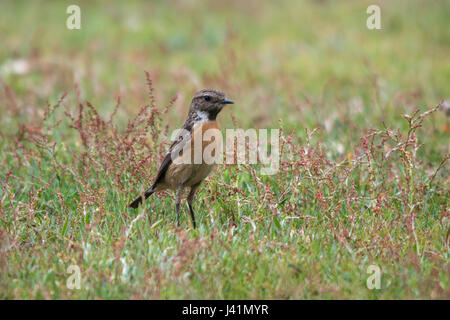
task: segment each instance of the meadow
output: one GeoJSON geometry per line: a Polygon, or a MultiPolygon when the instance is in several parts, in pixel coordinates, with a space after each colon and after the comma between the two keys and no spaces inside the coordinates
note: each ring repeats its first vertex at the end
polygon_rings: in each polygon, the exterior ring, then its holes
{"type": "Polygon", "coordinates": [[[2,1],[0,15],[0,299],[449,299],[450,263],[449,177],[450,129],[450,1],[318,1],[177,1],[75,1],[81,8],[81,30],[68,30],[66,8],[74,1],[2,1]],[[137,211],[126,207],[152,181],[170,143],[169,134],[183,124],[194,92],[209,87],[220,89],[236,102],[217,117],[223,128],[280,128],[280,169],[275,175],[261,175],[261,165],[219,165],[201,186],[195,205],[198,229],[193,230],[185,204],[180,227],[176,226],[173,192],[155,194],[137,211]],[[368,30],[366,8],[371,4],[380,5],[382,30],[368,30]],[[380,288],[369,287],[375,270],[380,270],[380,288]],[[71,287],[74,271],[80,271],[80,287],[71,287]]]}

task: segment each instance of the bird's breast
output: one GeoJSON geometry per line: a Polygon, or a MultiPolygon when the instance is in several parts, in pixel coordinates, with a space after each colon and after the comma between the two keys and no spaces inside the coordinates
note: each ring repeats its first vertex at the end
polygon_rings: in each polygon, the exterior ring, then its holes
{"type": "MultiPolygon", "coordinates": [[[[186,158],[183,156],[183,163],[172,163],[167,172],[165,181],[170,187],[175,188],[179,185],[191,186],[200,182],[208,176],[217,160],[217,156],[222,153],[222,135],[217,121],[198,121],[194,126],[186,147],[190,148],[191,157],[186,158]]],[[[186,149],[183,147],[183,154],[186,149]]]]}
{"type": "MultiPolygon", "coordinates": [[[[208,159],[203,159],[206,155],[207,156],[217,157],[218,152],[222,150],[222,135],[217,121],[200,121],[194,125],[192,133],[191,138],[190,144],[193,157],[196,153],[201,153],[203,161],[204,162],[209,163],[208,159]]],[[[195,155],[197,160],[199,159],[199,154],[195,155]]]]}

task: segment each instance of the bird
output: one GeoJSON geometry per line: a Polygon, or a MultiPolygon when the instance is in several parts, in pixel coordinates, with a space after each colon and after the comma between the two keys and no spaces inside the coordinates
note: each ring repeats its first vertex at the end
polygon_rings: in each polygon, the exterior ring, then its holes
{"type": "MultiPolygon", "coordinates": [[[[176,190],[175,210],[177,215],[177,226],[180,226],[180,205],[183,192],[186,188],[190,189],[187,197],[187,201],[194,229],[196,228],[195,214],[192,206],[196,192],[200,185],[213,169],[214,163],[204,161],[203,156],[200,163],[193,161],[184,162],[180,161],[175,161],[184,154],[178,151],[187,146],[195,145],[194,140],[200,133],[203,138],[204,132],[210,129],[221,130],[216,119],[218,115],[226,105],[235,104],[231,99],[230,101],[222,91],[208,88],[198,91],[192,99],[187,118],[182,128],[185,135],[181,135],[173,142],[163,160],[158,170],[152,185],[144,191],[144,198],[140,196],[130,203],[129,207],[135,209],[146,199],[156,192],[164,190],[176,190]]],[[[202,150],[208,145],[202,138],[202,150]]]]}

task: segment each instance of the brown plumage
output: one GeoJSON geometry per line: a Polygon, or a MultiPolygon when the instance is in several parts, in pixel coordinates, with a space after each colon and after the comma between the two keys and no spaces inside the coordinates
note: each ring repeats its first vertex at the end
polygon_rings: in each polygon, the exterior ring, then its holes
{"type": "MultiPolygon", "coordinates": [[[[212,89],[205,89],[196,93],[192,100],[187,119],[182,128],[187,131],[187,136],[179,137],[171,146],[160,166],[153,184],[144,192],[145,199],[155,192],[168,189],[177,190],[176,201],[177,224],[180,225],[180,204],[183,191],[186,187],[191,189],[187,198],[188,205],[194,228],[196,227],[194,212],[192,206],[195,193],[202,181],[206,178],[213,168],[213,164],[209,164],[205,163],[203,157],[198,165],[193,162],[194,143],[194,137],[203,137],[203,133],[210,129],[219,129],[216,117],[226,104],[233,104],[233,101],[227,99],[224,93],[218,90],[212,89]],[[174,163],[177,152],[174,151],[183,149],[186,144],[190,144],[192,163],[174,163]]],[[[129,207],[136,208],[142,203],[143,199],[140,195],[137,199],[130,203],[129,207]]],[[[202,140],[202,156],[204,148],[215,141],[210,142],[202,140]]],[[[183,156],[182,151],[178,155],[183,156]]]]}

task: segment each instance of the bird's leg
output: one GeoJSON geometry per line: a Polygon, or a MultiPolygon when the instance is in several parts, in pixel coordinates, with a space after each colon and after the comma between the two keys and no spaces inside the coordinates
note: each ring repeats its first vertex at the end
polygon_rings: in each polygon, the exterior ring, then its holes
{"type": "Polygon", "coordinates": [[[188,196],[187,199],[189,209],[193,224],[194,230],[196,227],[196,225],[194,212],[192,207],[192,203],[194,199],[195,193],[200,183],[196,184],[197,185],[192,186],[188,196]]]}
{"type": "Polygon", "coordinates": [[[181,184],[178,188],[176,196],[176,205],[177,221],[177,225],[179,228],[180,224],[180,204],[183,191],[183,187],[181,184]]]}
{"type": "Polygon", "coordinates": [[[190,212],[193,224],[194,229],[196,229],[196,225],[194,212],[192,206],[191,202],[190,204],[189,202],[188,205],[190,212]]]}

